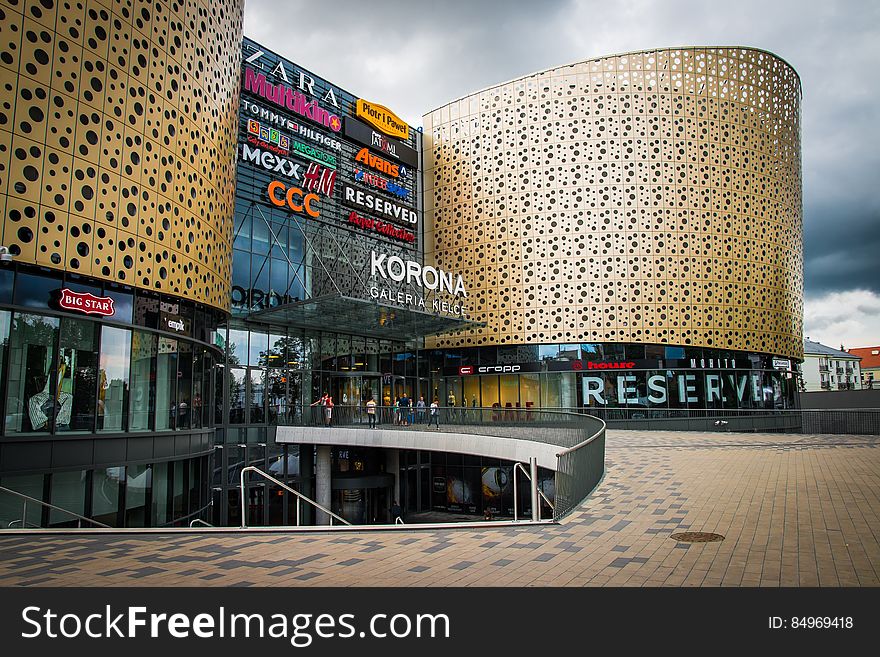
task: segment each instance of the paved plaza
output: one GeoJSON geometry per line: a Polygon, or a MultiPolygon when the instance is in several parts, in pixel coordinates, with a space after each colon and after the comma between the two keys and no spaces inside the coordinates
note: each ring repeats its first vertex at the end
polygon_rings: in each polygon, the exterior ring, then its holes
{"type": "Polygon", "coordinates": [[[559,525],[333,534],[235,533],[66,536],[0,535],[0,585],[24,586],[592,586],[878,586],[880,576],[880,436],[848,436],[608,431],[606,476],[592,496],[559,525]],[[680,543],[669,536],[686,530],[723,534],[725,541],[710,543],[680,543]]]}

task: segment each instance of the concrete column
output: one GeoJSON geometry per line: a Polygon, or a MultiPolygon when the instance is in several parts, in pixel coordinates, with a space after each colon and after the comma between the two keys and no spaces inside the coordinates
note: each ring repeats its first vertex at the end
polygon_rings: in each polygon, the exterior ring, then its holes
{"type": "Polygon", "coordinates": [[[385,449],[386,465],[385,469],[386,473],[393,474],[394,478],[393,495],[393,499],[389,501],[389,509],[395,499],[401,504],[400,493],[400,456],[399,449],[385,449]]]}
{"type": "MultiPolygon", "coordinates": [[[[311,499],[315,499],[314,487],[312,480],[314,473],[314,445],[310,444],[298,444],[299,464],[299,470],[301,481],[301,485],[300,492],[304,495],[311,499]]],[[[303,525],[312,525],[315,517],[314,513],[315,509],[308,503],[302,502],[300,507],[301,517],[301,521],[303,525]]],[[[289,503],[296,504],[292,499],[289,503]]]]}
{"type": "MultiPolygon", "coordinates": [[[[331,450],[330,446],[318,445],[316,451],[316,462],[315,466],[316,480],[316,489],[315,502],[332,511],[331,464],[331,450]]],[[[328,515],[320,510],[316,510],[316,525],[326,525],[330,524],[330,519],[328,515]]]]}

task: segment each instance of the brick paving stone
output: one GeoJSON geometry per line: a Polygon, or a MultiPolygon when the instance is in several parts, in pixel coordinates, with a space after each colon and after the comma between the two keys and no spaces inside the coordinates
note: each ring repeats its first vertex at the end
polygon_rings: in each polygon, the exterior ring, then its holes
{"type": "Polygon", "coordinates": [[[414,527],[402,532],[366,532],[358,534],[246,534],[45,536],[0,534],[0,584],[7,586],[235,586],[381,586],[393,581],[405,586],[880,586],[880,437],[624,431],[608,431],[606,474],[593,496],[558,525],[424,531],[414,527]],[[726,538],[719,543],[683,543],[670,540],[670,534],[684,530],[717,532],[726,538]]]}

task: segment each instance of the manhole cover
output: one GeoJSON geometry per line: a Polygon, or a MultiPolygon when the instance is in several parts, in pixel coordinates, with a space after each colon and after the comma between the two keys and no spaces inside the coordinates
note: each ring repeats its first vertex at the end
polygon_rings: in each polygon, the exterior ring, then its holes
{"type": "Polygon", "coordinates": [[[703,532],[684,532],[670,535],[671,538],[680,542],[697,543],[712,542],[716,542],[724,540],[724,536],[715,533],[703,532]]]}

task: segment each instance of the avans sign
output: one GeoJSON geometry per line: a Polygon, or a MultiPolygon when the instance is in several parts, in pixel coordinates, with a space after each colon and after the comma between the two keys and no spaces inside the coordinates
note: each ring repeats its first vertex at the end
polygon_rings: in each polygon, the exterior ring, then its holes
{"type": "Polygon", "coordinates": [[[113,299],[108,297],[99,297],[95,296],[90,293],[79,293],[66,288],[62,288],[60,293],[59,306],[64,309],[80,312],[86,314],[96,314],[107,317],[113,316],[115,312],[113,299]]]}
{"type": "Polygon", "coordinates": [[[257,95],[264,99],[317,123],[335,132],[339,132],[342,128],[341,119],[336,115],[319,106],[316,100],[309,101],[305,95],[284,84],[272,84],[268,82],[265,75],[257,72],[250,68],[245,68],[244,90],[257,95]]]}
{"type": "Polygon", "coordinates": [[[369,102],[362,99],[357,99],[355,107],[355,115],[364,120],[382,132],[397,138],[405,140],[409,135],[408,125],[387,108],[378,104],[369,102]]]}
{"type": "Polygon", "coordinates": [[[400,174],[400,169],[399,165],[393,164],[377,156],[372,155],[366,147],[360,150],[355,157],[355,161],[374,169],[391,177],[397,178],[400,174]]]}
{"type": "Polygon", "coordinates": [[[409,285],[414,285],[441,293],[446,292],[456,296],[468,297],[462,276],[430,266],[424,266],[417,262],[409,260],[405,261],[398,256],[390,256],[371,251],[371,277],[377,277],[409,285]]]}
{"type": "Polygon", "coordinates": [[[319,210],[312,204],[317,204],[319,198],[317,194],[305,192],[303,189],[295,187],[287,188],[284,183],[277,181],[273,181],[268,184],[267,192],[271,203],[279,207],[283,207],[286,205],[295,212],[300,213],[304,212],[309,216],[315,218],[319,217],[319,210]]]}

